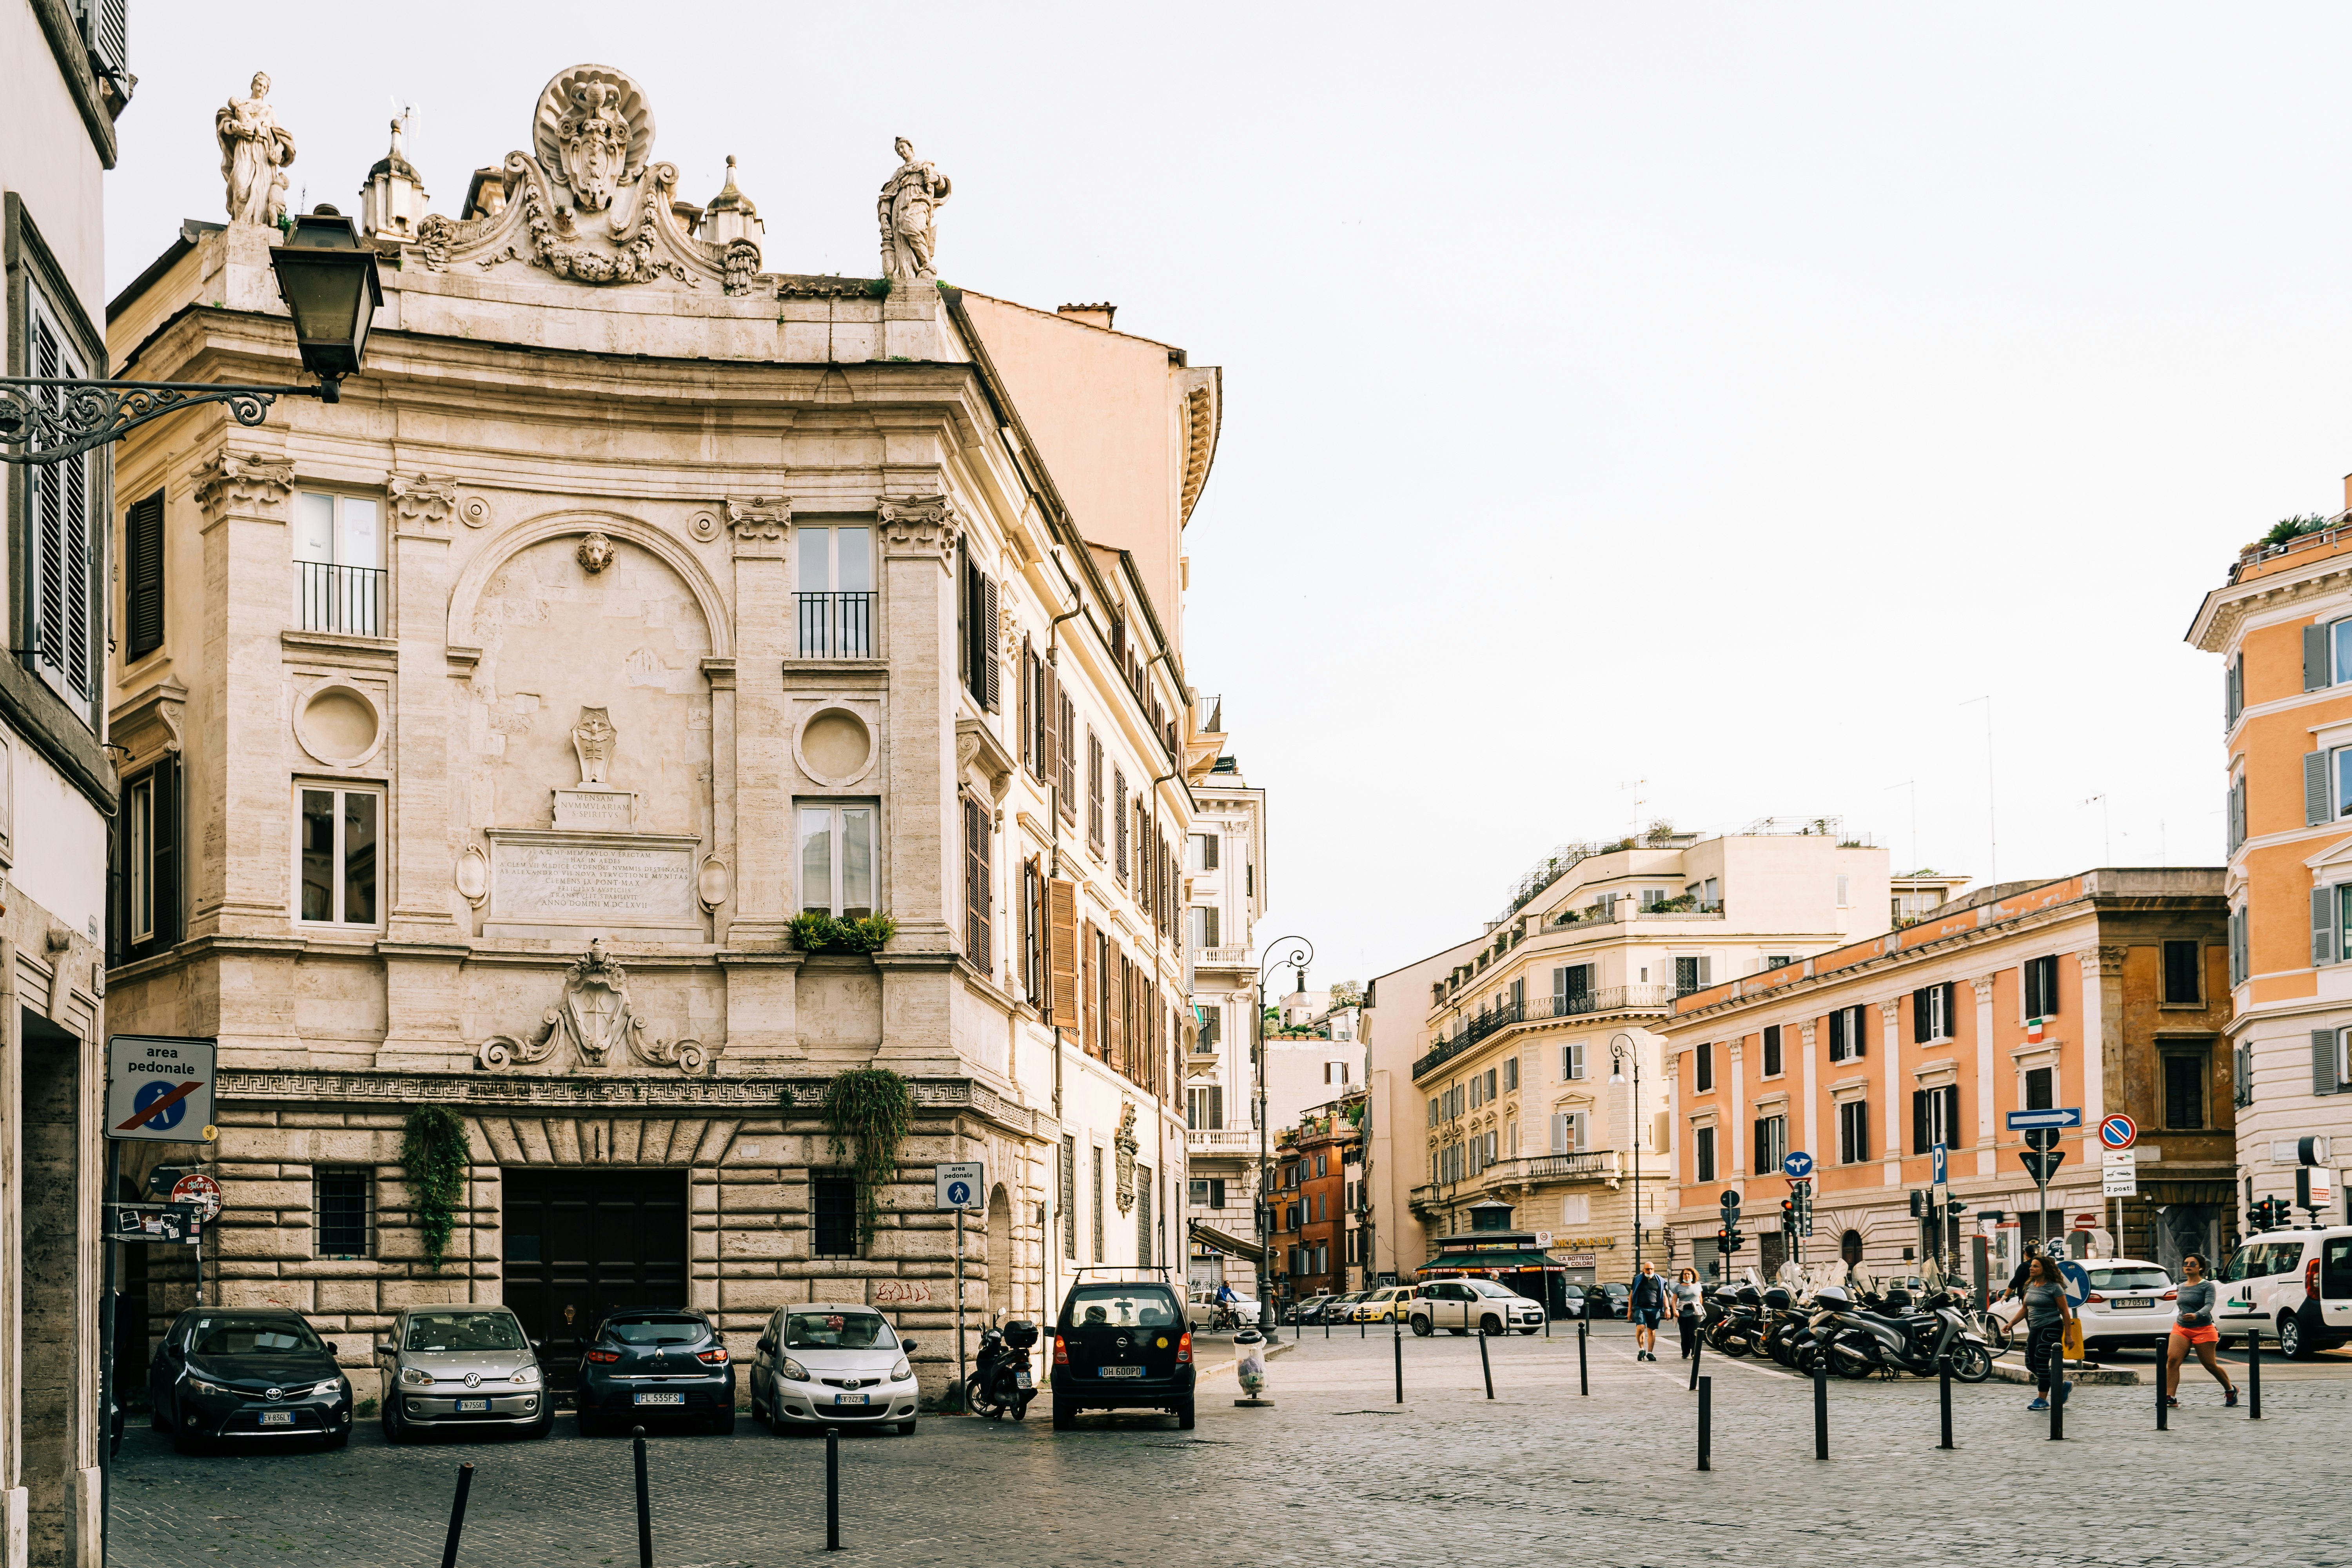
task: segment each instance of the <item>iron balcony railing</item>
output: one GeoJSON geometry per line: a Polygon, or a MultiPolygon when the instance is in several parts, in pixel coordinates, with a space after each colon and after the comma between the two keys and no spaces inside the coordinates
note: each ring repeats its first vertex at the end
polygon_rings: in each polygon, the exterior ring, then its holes
{"type": "Polygon", "coordinates": [[[326,632],[373,637],[384,637],[385,581],[387,574],[383,570],[304,561],[295,563],[297,576],[297,629],[309,632],[326,632]]]}
{"type": "Polygon", "coordinates": [[[1452,1037],[1434,1039],[1432,1050],[1414,1063],[1412,1075],[1417,1079],[1506,1027],[1521,1023],[1632,1010],[1669,1010],[1677,993],[1675,986],[1664,984],[1634,984],[1559,994],[1524,1003],[1509,1004],[1465,1020],[1462,1031],[1452,1037]]]}
{"type": "Polygon", "coordinates": [[[819,592],[797,594],[798,657],[808,658],[861,658],[873,657],[872,622],[873,593],[819,592]]]}

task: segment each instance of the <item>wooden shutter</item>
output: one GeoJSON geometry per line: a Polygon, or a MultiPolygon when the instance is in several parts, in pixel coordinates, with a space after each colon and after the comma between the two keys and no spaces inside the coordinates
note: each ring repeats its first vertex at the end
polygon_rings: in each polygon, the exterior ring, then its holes
{"type": "Polygon", "coordinates": [[[1213,948],[1222,945],[1220,926],[1221,911],[1216,906],[1206,906],[1203,910],[1203,947],[1213,948]]]}
{"type": "Polygon", "coordinates": [[[164,633],[164,493],[160,490],[133,505],[127,513],[125,531],[126,616],[126,657],[134,661],[161,646],[164,633]]]}
{"type": "MultiPolygon", "coordinates": [[[[2303,760],[2305,801],[2307,826],[2319,825],[2331,819],[2327,773],[2328,753],[2323,750],[2304,754],[2303,760]]],[[[2229,825],[2231,849],[2234,851],[2243,837],[2242,784],[2242,780],[2231,790],[2229,825]]]]}
{"type": "Polygon", "coordinates": [[[982,574],[980,578],[981,597],[980,640],[982,655],[980,668],[984,677],[983,703],[991,712],[1001,711],[1001,681],[998,585],[993,578],[982,574]]]}
{"type": "Polygon", "coordinates": [[[1100,1025],[1097,972],[1097,931],[1090,920],[1081,923],[1079,955],[1080,1011],[1078,1020],[1081,1048],[1088,1055],[1098,1055],[1097,1045],[1100,1025]]]}
{"type": "Polygon", "coordinates": [[[1063,777],[1062,756],[1065,722],[1063,704],[1057,675],[1050,663],[1041,659],[1038,666],[1041,698],[1041,721],[1043,731],[1039,770],[1041,780],[1050,787],[1061,790],[1063,777]]]}
{"type": "MultiPolygon", "coordinates": [[[[1957,1039],[1958,1033],[1957,1026],[1957,998],[1956,983],[1948,982],[1942,985],[1944,1034],[1946,1037],[1957,1039]]],[[[2055,988],[2053,982],[2053,1013],[2054,1012],[2055,988]]]]}
{"type": "Polygon", "coordinates": [[[1203,836],[1203,869],[1217,870],[1220,867],[1221,836],[1212,833],[1203,836]]]}
{"type": "Polygon", "coordinates": [[[1927,988],[1920,988],[1912,994],[1914,1034],[1914,1041],[1926,1041],[1930,1037],[1929,1027],[1929,1005],[1927,988]]]}
{"type": "Polygon", "coordinates": [[[1067,1027],[1077,1019],[1078,952],[1075,880],[1054,879],[1047,881],[1047,966],[1050,977],[1046,1023],[1067,1027]]]}
{"type": "Polygon", "coordinates": [[[957,668],[959,680],[969,689],[973,686],[971,653],[974,645],[972,625],[976,595],[974,589],[975,569],[971,561],[967,538],[960,538],[957,544],[957,668]]]}
{"type": "Polygon", "coordinates": [[[2322,886],[2311,889],[2311,963],[2315,967],[2335,963],[2340,949],[2336,929],[2336,889],[2332,886],[2322,886]]]}
{"type": "Polygon", "coordinates": [[[991,824],[987,809],[967,795],[964,800],[966,854],[967,930],[966,957],[985,973],[992,969],[991,936],[992,876],[991,860],[991,824]]]}
{"type": "Polygon", "coordinates": [[[1116,1068],[1122,1060],[1124,1027],[1124,954],[1115,943],[1106,942],[1104,971],[1105,1022],[1102,1059],[1116,1068]]]}
{"type": "Polygon", "coordinates": [[[1848,1059],[1859,1059],[1866,1056],[1867,1037],[1866,1007],[1855,1006],[1849,1009],[1848,1041],[1848,1059]]]}
{"type": "Polygon", "coordinates": [[[1833,1063],[1842,1062],[1845,1058],[1846,1051],[1845,1032],[1845,1014],[1843,1009],[1832,1011],[1828,1019],[1828,1046],[1829,1060],[1833,1063]]]}
{"type": "Polygon", "coordinates": [[[1056,745],[1056,775],[1058,782],[1059,809],[1064,818],[1075,825],[1077,819],[1076,772],[1077,735],[1074,704],[1066,693],[1062,693],[1057,675],[1053,678],[1058,703],[1060,730],[1056,745]]]}
{"type": "Polygon", "coordinates": [[[1912,1097],[1914,1130],[1914,1154],[1925,1154],[1930,1150],[1928,1097],[1932,1090],[1914,1090],[1912,1097]]]}
{"type": "Polygon", "coordinates": [[[2335,1095],[2342,1087],[2338,1073],[2338,1054],[2336,1030],[2312,1030],[2310,1037],[2312,1051],[2312,1092],[2315,1095],[2335,1095]]]}
{"type": "Polygon", "coordinates": [[[2303,628],[2304,677],[2303,685],[2305,691],[2322,689],[2329,684],[2328,670],[2327,627],[2315,623],[2303,628]]]}
{"type": "Polygon", "coordinates": [[[1946,1143],[1951,1147],[1958,1147],[1965,1142],[1960,1136],[1960,1090],[1958,1084],[1944,1087],[1938,1091],[1944,1098],[1943,1120],[1946,1143]]]}
{"type": "Polygon", "coordinates": [[[1034,726],[1036,713],[1036,663],[1028,636],[1024,632],[1020,650],[1016,712],[1016,731],[1020,764],[1034,774],[1041,772],[1042,766],[1038,754],[1034,726]]]}
{"type": "Polygon", "coordinates": [[[1113,826],[1115,877],[1124,884],[1129,877],[1129,836],[1123,770],[1114,769],[1110,803],[1115,820],[1113,826]]]}
{"type": "Polygon", "coordinates": [[[1752,1152],[1750,1172],[1760,1176],[1774,1173],[1772,1163],[1769,1161],[1769,1119],[1759,1117],[1752,1121],[1752,1152]]]}

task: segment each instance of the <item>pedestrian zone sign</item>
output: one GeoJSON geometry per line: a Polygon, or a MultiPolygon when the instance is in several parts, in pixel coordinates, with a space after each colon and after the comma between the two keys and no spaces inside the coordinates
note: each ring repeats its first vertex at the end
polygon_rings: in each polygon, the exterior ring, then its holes
{"type": "Polygon", "coordinates": [[[210,1039],[124,1035],[109,1037],[106,1136],[125,1141],[205,1142],[214,1122],[215,1042],[210,1039]]]}
{"type": "Polygon", "coordinates": [[[984,1164],[981,1162],[944,1163],[935,1167],[936,1205],[937,1210],[978,1210],[985,1207],[984,1164]]]}

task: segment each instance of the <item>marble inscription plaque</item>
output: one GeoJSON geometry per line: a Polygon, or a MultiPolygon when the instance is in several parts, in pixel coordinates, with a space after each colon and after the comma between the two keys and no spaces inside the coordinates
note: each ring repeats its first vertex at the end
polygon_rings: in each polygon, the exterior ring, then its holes
{"type": "Polygon", "coordinates": [[[635,793],[583,789],[557,789],[552,791],[554,825],[558,829],[616,832],[627,832],[635,829],[635,793]]]}
{"type": "Polygon", "coordinates": [[[667,846],[629,846],[603,841],[568,843],[536,837],[526,840],[499,835],[492,843],[492,901],[495,920],[541,921],[587,924],[604,922],[684,926],[697,922],[692,849],[667,846]]]}

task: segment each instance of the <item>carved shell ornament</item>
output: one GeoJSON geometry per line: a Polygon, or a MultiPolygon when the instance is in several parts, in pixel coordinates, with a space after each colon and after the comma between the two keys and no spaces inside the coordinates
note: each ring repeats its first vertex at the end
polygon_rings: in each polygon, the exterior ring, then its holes
{"type": "Polygon", "coordinates": [[[609,209],[619,189],[636,184],[646,168],[656,129],[648,102],[635,82],[616,68],[581,64],[558,74],[542,90],[533,121],[533,148],[551,184],[570,188],[575,206],[585,213],[609,209]]]}

